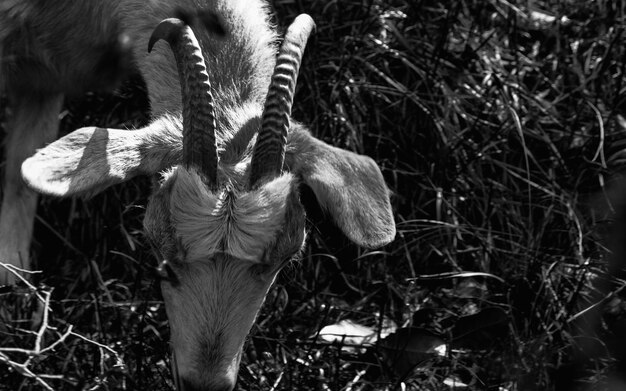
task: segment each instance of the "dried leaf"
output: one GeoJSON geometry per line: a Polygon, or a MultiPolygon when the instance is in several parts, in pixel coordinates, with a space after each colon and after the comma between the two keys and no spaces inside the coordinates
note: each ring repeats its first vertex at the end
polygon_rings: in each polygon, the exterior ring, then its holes
{"type": "Polygon", "coordinates": [[[343,320],[336,324],[325,326],[319,333],[319,338],[323,341],[330,343],[337,342],[349,345],[354,345],[361,346],[366,344],[371,345],[377,340],[377,334],[374,328],[358,324],[350,320],[343,320]]]}

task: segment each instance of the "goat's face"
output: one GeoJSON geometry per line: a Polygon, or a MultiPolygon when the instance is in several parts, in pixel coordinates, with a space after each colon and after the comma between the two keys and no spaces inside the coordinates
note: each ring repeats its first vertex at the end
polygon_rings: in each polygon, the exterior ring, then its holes
{"type": "Polygon", "coordinates": [[[148,236],[164,262],[163,270],[168,275],[161,285],[172,332],[171,340],[174,351],[174,372],[179,389],[233,389],[243,343],[270,286],[281,267],[301,248],[304,241],[304,212],[298,198],[297,185],[294,175],[283,172],[286,136],[293,93],[302,51],[313,26],[312,20],[307,16],[301,18],[287,35],[276,66],[275,78],[270,85],[262,119],[251,122],[261,124],[251,159],[239,157],[250,164],[244,175],[229,177],[225,161],[220,162],[216,146],[215,113],[209,75],[206,70],[201,50],[191,29],[178,19],[165,20],[156,28],[150,42],[150,48],[159,39],[166,39],[174,51],[180,75],[183,104],[183,163],[167,173],[147,208],[144,225],[148,236]]]}
{"type": "Polygon", "coordinates": [[[285,174],[252,191],[242,192],[229,188],[211,191],[199,173],[180,166],[166,174],[159,190],[154,194],[147,209],[144,223],[146,234],[164,262],[162,266],[164,277],[161,285],[171,329],[171,340],[175,357],[174,364],[180,386],[201,389],[229,389],[234,385],[243,344],[269,288],[278,272],[303,247],[305,216],[298,197],[295,177],[285,174]]]}

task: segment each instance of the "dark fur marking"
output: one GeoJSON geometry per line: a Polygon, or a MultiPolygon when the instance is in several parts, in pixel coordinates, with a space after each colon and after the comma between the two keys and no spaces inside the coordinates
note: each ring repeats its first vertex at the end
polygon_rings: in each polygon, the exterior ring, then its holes
{"type": "Polygon", "coordinates": [[[226,36],[227,32],[226,28],[220,16],[214,12],[206,10],[198,10],[194,12],[180,8],[177,8],[175,12],[175,17],[181,20],[188,25],[194,27],[201,25],[209,31],[217,36],[222,38],[226,36]]]}

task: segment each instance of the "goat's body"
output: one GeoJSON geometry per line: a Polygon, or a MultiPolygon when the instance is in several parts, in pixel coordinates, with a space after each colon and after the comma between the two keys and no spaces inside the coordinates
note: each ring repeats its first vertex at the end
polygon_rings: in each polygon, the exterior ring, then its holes
{"type": "Polygon", "coordinates": [[[250,100],[261,101],[264,97],[273,67],[275,51],[274,47],[275,35],[268,22],[268,11],[262,1],[230,0],[201,1],[185,0],[170,1],[160,0],[147,1],[137,0],[89,0],[78,2],[67,0],[52,3],[35,0],[20,1],[8,0],[7,4],[0,5],[0,38],[2,42],[2,78],[9,92],[75,94],[90,89],[112,89],[132,66],[137,66],[148,84],[153,116],[180,112],[180,89],[175,65],[171,53],[163,48],[153,55],[147,55],[148,40],[156,25],[165,18],[171,17],[181,10],[191,12],[200,9],[218,14],[229,32],[224,39],[213,37],[206,31],[198,31],[197,36],[206,55],[207,68],[218,71],[213,74],[212,82],[216,97],[228,108],[250,100]],[[132,54],[128,52],[128,44],[132,49],[132,54]]]}
{"type": "MultiPolygon", "coordinates": [[[[3,198],[0,223],[0,262],[8,262],[29,269],[28,255],[37,196],[22,183],[19,171],[22,161],[37,149],[57,138],[58,115],[64,95],[75,95],[90,89],[112,90],[134,69],[139,70],[148,87],[152,121],[165,121],[181,128],[181,109],[180,86],[174,60],[166,45],[158,44],[150,55],[147,50],[150,35],[159,22],[181,10],[193,11],[199,8],[213,12],[220,16],[228,33],[225,38],[214,37],[202,28],[197,31],[212,79],[215,99],[219,104],[216,111],[217,124],[222,133],[217,139],[225,141],[232,140],[240,126],[236,118],[247,118],[240,111],[261,111],[275,60],[275,34],[268,22],[268,11],[261,1],[237,0],[202,1],[184,0],[173,1],[157,0],[145,2],[141,0],[25,1],[9,0],[0,6],[0,81],[9,99],[9,118],[7,122],[6,165],[3,181],[3,198]]],[[[236,153],[244,150],[253,132],[239,137],[241,145],[228,148],[236,153]]],[[[12,280],[4,270],[0,270],[0,283],[12,280]]]]}
{"type": "MultiPolygon", "coordinates": [[[[58,125],[58,116],[64,99],[61,94],[47,94],[39,97],[30,95],[14,97],[12,112],[7,122],[7,135],[5,140],[6,152],[6,161],[2,186],[2,205],[0,209],[0,262],[6,262],[29,269],[28,255],[37,203],[37,194],[26,187],[21,177],[20,168],[23,161],[34,153],[44,143],[53,141],[56,137],[58,125]]],[[[13,281],[3,268],[0,272],[0,284],[13,281]]]]}

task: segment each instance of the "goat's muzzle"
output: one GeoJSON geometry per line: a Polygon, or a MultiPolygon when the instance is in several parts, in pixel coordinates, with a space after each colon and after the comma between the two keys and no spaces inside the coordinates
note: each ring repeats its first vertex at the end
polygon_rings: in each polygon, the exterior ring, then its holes
{"type": "Polygon", "coordinates": [[[179,391],[229,391],[233,390],[235,384],[234,380],[229,379],[225,379],[217,381],[212,385],[208,387],[202,386],[198,386],[182,378],[181,383],[181,387],[179,391]]]}
{"type": "Polygon", "coordinates": [[[230,391],[234,389],[237,379],[237,375],[240,361],[241,353],[239,353],[234,361],[232,366],[225,371],[220,371],[210,375],[204,373],[201,377],[197,373],[186,368],[180,367],[180,363],[176,361],[176,353],[172,351],[172,372],[175,385],[177,391],[230,391]]]}

